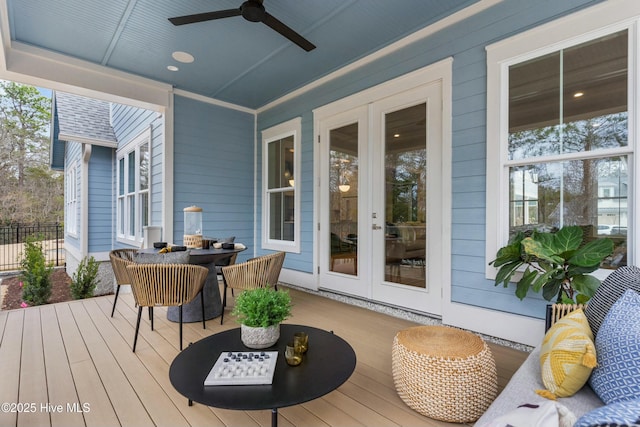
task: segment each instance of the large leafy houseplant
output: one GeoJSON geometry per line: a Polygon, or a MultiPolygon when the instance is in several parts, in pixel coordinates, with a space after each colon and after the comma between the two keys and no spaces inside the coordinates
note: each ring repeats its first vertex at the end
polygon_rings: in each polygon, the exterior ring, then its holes
{"type": "Polygon", "coordinates": [[[517,281],[516,296],[523,300],[531,288],[536,292],[542,291],[543,296],[547,301],[570,303],[586,303],[600,284],[600,280],[589,274],[599,268],[602,261],[613,252],[613,242],[606,238],[599,238],[583,244],[583,229],[578,226],[566,226],[555,232],[547,232],[535,231],[528,237],[520,231],[508,245],[498,250],[496,259],[489,263],[499,269],[495,279],[495,286],[501,283],[506,288],[516,273],[521,272],[523,276],[517,281]],[[525,270],[520,269],[524,264],[525,270]]]}

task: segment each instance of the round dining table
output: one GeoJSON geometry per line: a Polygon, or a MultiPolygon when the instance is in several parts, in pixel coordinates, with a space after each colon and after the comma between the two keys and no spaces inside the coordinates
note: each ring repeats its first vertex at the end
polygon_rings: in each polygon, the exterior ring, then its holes
{"type": "MultiPolygon", "coordinates": [[[[201,265],[205,267],[209,270],[203,290],[204,294],[204,306],[205,320],[209,320],[220,316],[223,310],[216,266],[216,263],[220,264],[234,254],[242,252],[247,249],[243,245],[237,244],[232,248],[226,249],[220,248],[198,249],[188,249],[189,253],[189,264],[201,265]]],[[[202,310],[200,297],[199,295],[190,302],[183,305],[183,322],[189,323],[194,322],[202,322],[202,310]]],[[[179,322],[179,307],[167,307],[167,319],[174,322],[179,322]]],[[[159,249],[149,248],[139,250],[140,253],[155,254],[159,253],[159,249]]]]}

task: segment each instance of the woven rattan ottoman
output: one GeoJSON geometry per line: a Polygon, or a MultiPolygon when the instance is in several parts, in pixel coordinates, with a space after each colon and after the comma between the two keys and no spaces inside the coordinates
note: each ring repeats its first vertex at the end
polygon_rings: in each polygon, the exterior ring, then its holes
{"type": "Polygon", "coordinates": [[[449,422],[461,423],[474,421],[482,415],[495,398],[497,393],[497,378],[495,362],[488,345],[478,336],[469,332],[446,326],[418,326],[401,331],[395,336],[392,351],[392,371],[396,390],[403,401],[411,408],[428,417],[449,422]]]}

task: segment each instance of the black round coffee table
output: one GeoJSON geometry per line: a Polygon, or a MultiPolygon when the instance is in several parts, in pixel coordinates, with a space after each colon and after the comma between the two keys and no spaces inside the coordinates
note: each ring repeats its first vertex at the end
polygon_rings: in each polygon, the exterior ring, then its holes
{"type": "Polygon", "coordinates": [[[172,363],[169,371],[170,381],[177,391],[189,399],[189,404],[193,401],[213,407],[238,410],[272,410],[272,426],[277,427],[277,409],[306,402],[322,396],[334,390],[345,382],[352,374],[356,365],[356,356],[354,350],[345,340],[330,332],[309,326],[282,324],[279,341],[275,346],[262,350],[267,351],[279,351],[272,384],[268,385],[228,385],[204,386],[204,381],[220,354],[229,351],[256,351],[243,346],[240,337],[240,327],[210,336],[190,345],[177,356],[172,363]],[[309,347],[302,364],[292,367],[287,364],[283,353],[288,341],[292,340],[293,334],[301,331],[309,335],[309,347]]]}

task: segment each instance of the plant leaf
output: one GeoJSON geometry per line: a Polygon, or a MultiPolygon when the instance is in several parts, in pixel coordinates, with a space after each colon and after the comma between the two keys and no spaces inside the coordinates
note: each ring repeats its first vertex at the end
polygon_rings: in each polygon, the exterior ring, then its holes
{"type": "Polygon", "coordinates": [[[560,291],[562,282],[559,280],[553,280],[544,284],[542,290],[542,295],[544,299],[548,301],[553,301],[555,297],[556,300],[560,291]]]}
{"type": "Polygon", "coordinates": [[[571,284],[572,284],[573,288],[590,299],[594,294],[596,290],[600,284],[600,280],[593,276],[589,275],[578,275],[573,277],[571,284]]]}
{"type": "Polygon", "coordinates": [[[583,267],[590,267],[594,265],[599,265],[602,260],[613,252],[613,242],[607,238],[591,241],[575,252],[568,262],[575,265],[583,267]]]}
{"type": "Polygon", "coordinates": [[[521,252],[520,245],[520,241],[509,245],[502,248],[497,252],[496,259],[489,263],[489,265],[493,264],[494,267],[498,268],[505,264],[520,260],[521,252]]]}
{"type": "Polygon", "coordinates": [[[553,279],[551,278],[563,270],[559,268],[551,270],[547,271],[544,273],[539,275],[533,283],[532,285],[534,292],[539,292],[547,283],[557,279],[553,279]]]}
{"type": "Polygon", "coordinates": [[[583,236],[583,229],[579,226],[567,226],[562,228],[556,233],[553,234],[553,247],[557,254],[575,250],[579,248],[582,242],[583,236]]]}
{"type": "Polygon", "coordinates": [[[532,237],[528,237],[530,238],[525,238],[522,242],[523,249],[527,254],[548,262],[555,264],[564,264],[564,259],[558,256],[556,251],[550,246],[548,246],[549,239],[544,238],[543,241],[537,240],[532,237]]]}
{"type": "Polygon", "coordinates": [[[518,260],[518,261],[503,265],[498,272],[495,279],[495,286],[502,282],[504,287],[507,287],[513,275],[519,266],[522,265],[522,262],[518,260]]]}
{"type": "Polygon", "coordinates": [[[522,278],[517,284],[516,292],[516,296],[522,301],[526,296],[533,280],[537,277],[539,273],[531,270],[528,267],[523,274],[522,278]]]}

